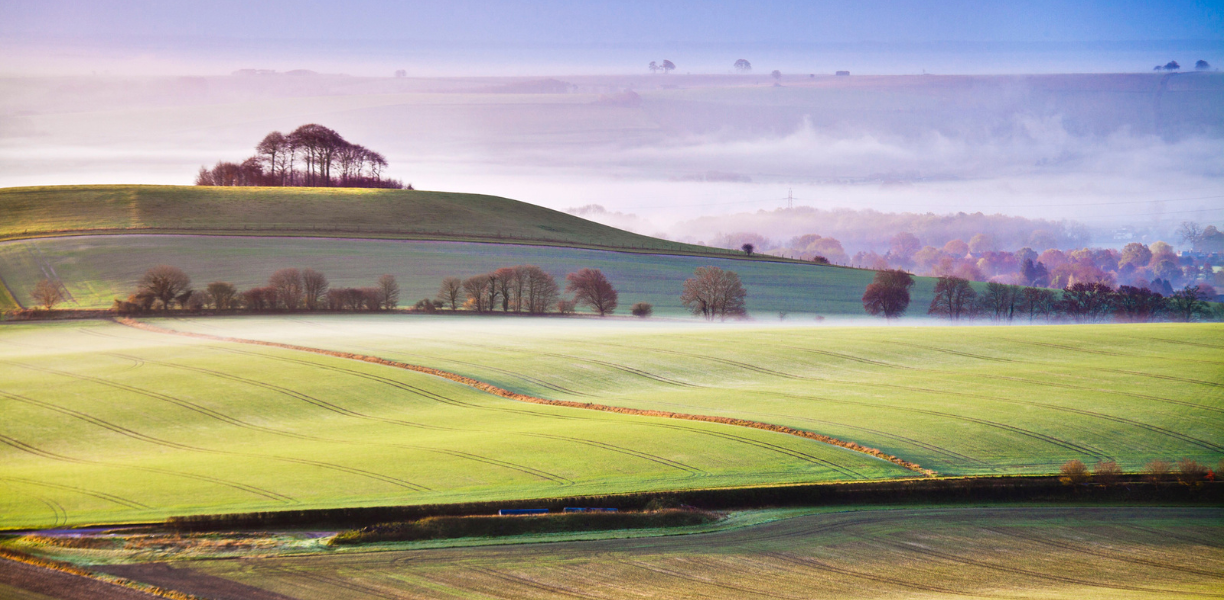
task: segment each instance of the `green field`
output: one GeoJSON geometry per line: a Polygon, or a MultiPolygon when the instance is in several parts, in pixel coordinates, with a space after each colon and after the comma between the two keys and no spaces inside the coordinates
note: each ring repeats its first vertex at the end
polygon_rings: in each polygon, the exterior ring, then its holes
{"type": "MultiPolygon", "coordinates": [[[[326,274],[335,286],[370,286],[384,273],[394,274],[402,287],[401,300],[408,304],[435,295],[444,276],[467,277],[505,266],[534,263],[554,275],[563,286],[565,274],[587,267],[601,269],[620,291],[621,315],[636,301],[651,302],[659,314],[683,315],[679,297],[683,282],[700,266],[715,265],[736,271],[746,283],[749,313],[776,320],[778,311],[813,314],[863,314],[860,296],[874,274],[870,271],[794,263],[667,255],[649,255],[570,248],[458,242],[191,236],[127,236],[72,237],[0,242],[0,276],[27,307],[33,303],[29,295],[37,281],[53,273],[65,284],[73,300],[62,307],[109,308],[116,297],[127,298],[146,269],[161,263],[175,265],[187,271],[197,289],[217,280],[229,281],[242,288],[265,285],[270,274],[283,267],[313,268],[326,274]]],[[[915,309],[929,305],[934,280],[922,278],[914,290],[915,309]]]]}
{"type": "Polygon", "coordinates": [[[431,376],[375,365],[297,352],[203,341],[142,331],[106,322],[0,325],[0,410],[0,529],[156,520],[177,514],[472,501],[813,481],[911,476],[915,473],[870,456],[792,436],[715,424],[676,421],[518,403],[431,376]]]}
{"type": "Polygon", "coordinates": [[[108,572],[185,591],[225,590],[235,597],[284,599],[413,598],[863,598],[999,597],[1010,598],[1219,598],[1224,569],[1224,552],[1217,542],[1224,533],[1224,514],[1218,508],[961,508],[953,509],[882,510],[808,515],[725,532],[650,539],[629,539],[313,556],[258,558],[100,567],[108,572]]]}
{"type": "Polygon", "coordinates": [[[343,188],[277,188],[111,185],[0,188],[0,239],[28,238],[66,232],[130,230],[134,232],[164,230],[207,233],[252,231],[267,235],[319,235],[337,237],[396,237],[512,239],[543,241],[569,245],[639,248],[663,251],[725,252],[630,233],[557,211],[501,197],[445,192],[343,188]]]}
{"type": "Polygon", "coordinates": [[[365,354],[454,372],[518,392],[546,398],[757,420],[820,433],[874,447],[947,475],[1052,473],[1066,460],[1116,460],[1123,468],[1136,472],[1149,460],[1189,457],[1214,466],[1224,453],[1224,324],[1169,324],[1014,327],[850,327],[541,319],[305,315],[294,318],[228,318],[152,320],[162,326],[218,335],[260,339],[365,354]]]}

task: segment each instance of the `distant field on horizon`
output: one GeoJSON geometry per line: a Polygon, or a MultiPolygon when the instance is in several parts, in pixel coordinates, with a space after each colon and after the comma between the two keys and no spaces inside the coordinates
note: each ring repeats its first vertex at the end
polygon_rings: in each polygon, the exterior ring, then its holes
{"type": "MultiPolygon", "coordinates": [[[[385,272],[396,276],[401,288],[401,306],[410,306],[421,298],[434,298],[444,276],[468,277],[506,266],[536,264],[555,276],[563,288],[565,274],[587,267],[601,269],[620,292],[619,314],[627,314],[633,302],[652,302],[658,315],[685,315],[679,297],[683,283],[697,267],[712,265],[738,272],[748,290],[748,312],[757,318],[777,319],[779,311],[812,315],[864,315],[860,297],[874,275],[871,271],[796,263],[655,254],[626,253],[576,248],[462,242],[255,237],[132,235],[49,238],[0,242],[0,277],[26,307],[33,303],[29,295],[37,281],[53,270],[75,299],[62,307],[110,308],[115,298],[127,298],[146,269],[162,263],[182,267],[199,290],[212,281],[229,281],[242,288],[264,285],[272,272],[285,267],[313,268],[326,274],[334,286],[370,286],[385,272]]],[[[915,288],[912,313],[924,314],[933,292],[934,279],[920,277],[915,288]]]]}

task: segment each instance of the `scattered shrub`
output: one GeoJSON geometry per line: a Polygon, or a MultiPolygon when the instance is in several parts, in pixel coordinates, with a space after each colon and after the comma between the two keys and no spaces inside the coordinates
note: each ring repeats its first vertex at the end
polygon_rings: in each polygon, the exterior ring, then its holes
{"type": "Polygon", "coordinates": [[[1176,476],[1179,482],[1184,485],[1196,486],[1201,484],[1206,478],[1209,471],[1206,466],[1193,460],[1187,458],[1183,458],[1177,462],[1176,476]]]}
{"type": "Polygon", "coordinates": [[[1072,459],[1063,464],[1060,470],[1060,474],[1059,481],[1065,485],[1079,485],[1087,482],[1089,477],[1089,472],[1084,463],[1077,459],[1072,459]]]}
{"type": "Polygon", "coordinates": [[[642,318],[646,318],[651,316],[653,312],[653,307],[650,303],[642,302],[638,302],[633,305],[630,312],[635,316],[642,318]]]}
{"type": "Polygon", "coordinates": [[[430,313],[437,312],[435,311],[445,305],[441,302],[436,303],[431,299],[426,298],[419,301],[414,305],[414,310],[430,313]]]}
{"type": "Polygon", "coordinates": [[[1122,472],[1115,461],[1104,461],[1096,464],[1093,470],[1093,477],[1096,483],[1105,486],[1110,486],[1116,484],[1122,472]]]}
{"type": "Polygon", "coordinates": [[[1171,469],[1170,463],[1159,460],[1155,460],[1148,463],[1144,468],[1145,479],[1149,482],[1155,485],[1160,485],[1168,481],[1171,469]]]}
{"type": "Polygon", "coordinates": [[[572,513],[523,516],[446,516],[430,517],[410,522],[386,523],[340,533],[330,541],[331,546],[385,541],[407,541],[472,537],[496,537],[527,534],[689,526],[711,523],[719,518],[717,514],[693,510],[664,510],[650,513],[617,512],[607,513],[572,513]]]}
{"type": "Polygon", "coordinates": [[[576,308],[576,302],[572,300],[562,299],[557,302],[557,309],[559,313],[566,315],[574,313],[576,308]]]}

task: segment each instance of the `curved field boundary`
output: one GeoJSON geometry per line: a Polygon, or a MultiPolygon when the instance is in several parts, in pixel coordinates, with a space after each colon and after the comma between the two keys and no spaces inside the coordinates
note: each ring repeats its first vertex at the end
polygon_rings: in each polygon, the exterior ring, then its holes
{"type": "Polygon", "coordinates": [[[757,429],[790,435],[829,444],[885,460],[929,477],[937,476],[936,472],[909,461],[857,443],[815,433],[774,424],[727,417],[637,409],[590,403],[546,399],[517,393],[461,375],[428,367],[399,362],[368,355],[356,354],[281,343],[179,331],[147,324],[128,318],[118,318],[116,323],[145,331],[226,342],[257,345],[311,353],[338,358],[360,361],[428,374],[453,381],[503,398],[530,403],[633,415],[715,423],[757,429]]]}

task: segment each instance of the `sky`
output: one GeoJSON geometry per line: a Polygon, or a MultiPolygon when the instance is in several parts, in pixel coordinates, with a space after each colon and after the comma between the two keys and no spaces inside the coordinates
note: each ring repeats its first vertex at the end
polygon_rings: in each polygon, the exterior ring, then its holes
{"type": "Polygon", "coordinates": [[[1114,70],[1127,64],[1127,55],[1146,49],[1218,50],[1224,42],[1224,2],[1061,1],[867,0],[856,2],[677,2],[632,0],[519,2],[481,0],[390,2],[355,0],[347,2],[223,1],[175,2],[140,0],[7,0],[0,4],[0,43],[8,59],[0,59],[0,72],[28,74],[32,71],[77,74],[103,70],[114,73],[190,71],[228,73],[241,63],[263,68],[290,67],[368,74],[400,64],[422,74],[503,74],[515,70],[534,73],[619,72],[637,70],[645,57],[667,52],[683,72],[719,72],[730,67],[727,57],[740,52],[768,58],[778,67],[801,71],[814,54],[829,53],[860,57],[857,71],[882,72],[928,69],[941,72],[980,72],[1053,69],[1114,70]],[[1066,63],[1050,55],[1074,55],[1066,63]]]}
{"type": "MultiPolygon", "coordinates": [[[[1117,227],[1146,228],[1145,236],[1166,236],[1186,217],[1214,223],[1224,218],[1224,81],[1218,73],[1189,72],[1197,59],[1224,66],[1224,2],[869,0],[851,2],[485,1],[335,1],[0,0],[0,186],[106,183],[191,184],[200,165],[243,160],[266,133],[317,121],[388,155],[390,175],[424,188],[502,195],[562,210],[598,203],[644,233],[683,234],[682,223],[704,216],[723,217],[715,227],[735,228],[737,211],[773,210],[791,193],[802,206],[941,213],[979,211],[1086,222],[1108,240],[1117,227]],[[529,83],[550,77],[573,87],[567,95],[497,92],[509,79],[529,83]],[[311,70],[312,78],[234,76],[240,69],[311,70]],[[606,93],[640,92],[641,106],[608,104],[606,93]],[[651,76],[645,66],[667,58],[678,66],[674,75],[651,76]],[[755,79],[734,74],[738,57],[751,60],[755,79]],[[1152,70],[1172,59],[1184,67],[1176,76],[1152,70]],[[923,74],[992,77],[987,79],[913,79],[923,74]],[[776,90],[768,74],[775,68],[785,75],[776,90]]],[[[778,223],[774,236],[804,233],[820,223],[778,223]]]]}

